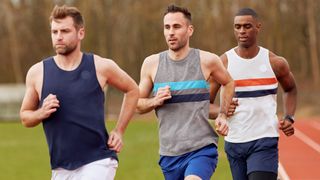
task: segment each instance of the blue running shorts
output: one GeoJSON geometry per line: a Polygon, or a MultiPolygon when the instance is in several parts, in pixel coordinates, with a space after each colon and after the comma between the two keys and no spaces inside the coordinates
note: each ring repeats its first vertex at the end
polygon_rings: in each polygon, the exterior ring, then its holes
{"type": "Polygon", "coordinates": [[[248,175],[252,172],[258,171],[267,172],[272,172],[277,174],[278,170],[278,137],[270,137],[266,138],[263,138],[248,142],[244,143],[232,143],[225,141],[225,151],[227,155],[231,170],[232,174],[234,180],[248,180],[248,175]]]}
{"type": "Polygon", "coordinates": [[[166,180],[183,180],[186,176],[190,175],[194,175],[198,176],[204,180],[210,180],[211,177],[215,170],[217,165],[218,156],[217,147],[213,144],[209,145],[195,151],[190,152],[179,156],[160,156],[159,165],[160,165],[166,180]]]}

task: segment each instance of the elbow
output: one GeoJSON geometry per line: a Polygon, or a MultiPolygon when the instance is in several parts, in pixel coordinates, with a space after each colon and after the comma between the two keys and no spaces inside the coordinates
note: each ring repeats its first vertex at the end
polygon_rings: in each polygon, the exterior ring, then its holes
{"type": "Polygon", "coordinates": [[[133,98],[137,101],[138,101],[140,95],[138,86],[136,85],[132,88],[125,94],[129,95],[127,96],[133,98]]]}
{"type": "Polygon", "coordinates": [[[30,123],[26,120],[22,118],[21,119],[21,123],[24,127],[29,128],[35,127],[36,126],[30,123]]]}
{"type": "Polygon", "coordinates": [[[139,114],[143,114],[146,113],[141,107],[141,105],[139,105],[139,100],[135,111],[135,112],[139,114]]]}
{"type": "Polygon", "coordinates": [[[296,85],[293,89],[293,93],[296,97],[298,93],[298,91],[296,87],[296,85]]]}
{"type": "Polygon", "coordinates": [[[29,120],[24,116],[22,112],[20,112],[20,117],[21,123],[24,127],[29,128],[35,127],[37,124],[30,122],[30,120],[29,120]]]}
{"type": "Polygon", "coordinates": [[[140,114],[140,115],[145,114],[150,111],[145,111],[138,108],[136,108],[136,113],[140,114]]]}
{"type": "Polygon", "coordinates": [[[153,109],[146,108],[145,105],[145,101],[144,103],[143,99],[140,98],[138,101],[136,109],[136,113],[140,114],[144,114],[149,112],[153,109]]]}
{"type": "Polygon", "coordinates": [[[285,93],[291,96],[292,96],[296,97],[298,93],[298,91],[296,87],[297,86],[292,86],[291,88],[285,89],[284,90],[285,93]]]}
{"type": "Polygon", "coordinates": [[[137,107],[135,110],[136,113],[139,114],[143,114],[143,112],[137,107]]]}
{"type": "Polygon", "coordinates": [[[24,116],[22,111],[20,111],[20,118],[21,124],[25,127],[29,127],[26,119],[24,116]]]}

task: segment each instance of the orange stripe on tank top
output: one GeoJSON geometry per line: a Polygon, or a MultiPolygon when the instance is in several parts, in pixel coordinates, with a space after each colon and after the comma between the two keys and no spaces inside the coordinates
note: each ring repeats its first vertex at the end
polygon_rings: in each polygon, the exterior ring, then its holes
{"type": "Polygon", "coordinates": [[[267,85],[271,85],[277,83],[277,79],[275,78],[261,78],[257,79],[249,79],[235,80],[236,87],[251,86],[267,85]]]}

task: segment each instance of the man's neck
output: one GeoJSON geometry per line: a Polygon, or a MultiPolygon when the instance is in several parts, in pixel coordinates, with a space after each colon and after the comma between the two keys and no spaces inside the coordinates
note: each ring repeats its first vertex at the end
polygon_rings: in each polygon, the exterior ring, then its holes
{"type": "Polygon", "coordinates": [[[188,54],[190,50],[190,48],[191,47],[187,46],[183,48],[181,48],[181,49],[177,51],[172,51],[174,50],[169,49],[169,56],[172,60],[177,61],[184,59],[188,54]]]}
{"type": "Polygon", "coordinates": [[[256,45],[248,47],[246,47],[238,46],[235,50],[237,54],[241,57],[245,59],[251,59],[255,57],[258,53],[260,48],[256,45]]]}
{"type": "Polygon", "coordinates": [[[67,55],[65,55],[57,54],[54,58],[55,61],[59,68],[63,69],[64,70],[69,71],[73,70],[77,68],[81,62],[83,53],[80,51],[75,51],[67,55]]]}

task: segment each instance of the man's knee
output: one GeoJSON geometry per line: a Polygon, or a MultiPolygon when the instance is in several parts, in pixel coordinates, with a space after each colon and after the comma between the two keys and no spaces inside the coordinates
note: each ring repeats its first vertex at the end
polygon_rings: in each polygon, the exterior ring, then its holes
{"type": "Polygon", "coordinates": [[[185,177],[184,180],[202,180],[199,176],[193,175],[189,175],[185,177]]]}

